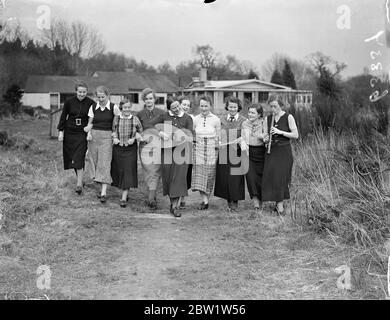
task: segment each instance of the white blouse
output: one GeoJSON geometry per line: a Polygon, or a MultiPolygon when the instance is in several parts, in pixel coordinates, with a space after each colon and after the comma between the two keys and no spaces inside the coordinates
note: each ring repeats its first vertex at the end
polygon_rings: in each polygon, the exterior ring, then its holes
{"type": "Polygon", "coordinates": [[[195,133],[197,137],[218,137],[221,130],[221,122],[219,118],[215,115],[211,113],[210,113],[205,117],[201,114],[196,115],[193,119],[194,129],[195,133]]]}

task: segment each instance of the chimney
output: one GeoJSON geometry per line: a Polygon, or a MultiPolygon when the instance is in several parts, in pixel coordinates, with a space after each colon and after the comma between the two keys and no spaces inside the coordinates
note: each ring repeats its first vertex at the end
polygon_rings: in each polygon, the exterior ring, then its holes
{"type": "Polygon", "coordinates": [[[204,68],[202,67],[199,72],[199,81],[205,83],[207,80],[207,68],[204,68]]]}
{"type": "Polygon", "coordinates": [[[194,77],[192,78],[193,86],[194,87],[200,87],[200,84],[199,77],[194,77]]]}

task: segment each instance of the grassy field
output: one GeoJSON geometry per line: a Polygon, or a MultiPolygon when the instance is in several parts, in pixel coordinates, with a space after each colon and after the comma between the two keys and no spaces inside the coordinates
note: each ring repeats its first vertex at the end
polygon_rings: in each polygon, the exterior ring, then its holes
{"type": "MultiPolygon", "coordinates": [[[[280,218],[270,211],[271,204],[265,204],[263,214],[254,217],[249,199],[240,203],[240,211],[235,214],[226,211],[224,201],[212,197],[209,211],[199,212],[195,208],[199,201],[199,194],[191,194],[187,202],[188,206],[179,220],[169,215],[168,200],[159,195],[159,210],[152,214],[144,205],[146,191],[140,170],[140,189],[131,191],[128,209],[119,208],[120,191],[110,187],[107,205],[101,205],[97,198],[98,188],[88,179],[84,194],[78,197],[74,192],[75,180],[74,172],[62,170],[62,148],[60,143],[48,138],[49,120],[17,120],[12,121],[0,121],[0,131],[6,130],[20,141],[19,148],[7,149],[0,147],[0,232],[0,299],[376,299],[385,297],[385,277],[367,263],[366,252],[340,242],[334,237],[327,234],[318,234],[292,220],[290,215],[280,218]],[[352,291],[342,291],[335,284],[339,276],[334,269],[345,264],[352,268],[352,291]],[[46,291],[37,288],[37,268],[42,265],[50,266],[51,273],[51,288],[46,291]]],[[[297,193],[293,186],[292,193],[297,193]]]]}

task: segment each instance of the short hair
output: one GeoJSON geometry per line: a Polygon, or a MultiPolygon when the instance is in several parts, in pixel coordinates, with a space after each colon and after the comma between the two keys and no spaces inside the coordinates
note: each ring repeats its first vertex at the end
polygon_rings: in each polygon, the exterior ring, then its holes
{"type": "Polygon", "coordinates": [[[95,95],[97,95],[97,92],[102,92],[107,96],[109,96],[109,91],[107,87],[103,86],[100,86],[96,87],[95,91],[95,95]]]}
{"type": "Polygon", "coordinates": [[[229,102],[234,103],[236,103],[238,106],[238,111],[239,113],[242,109],[242,104],[240,99],[236,97],[232,96],[228,96],[225,100],[225,110],[229,110],[228,109],[229,102]]]}
{"type": "Polygon", "coordinates": [[[255,109],[258,114],[259,114],[262,118],[264,113],[263,108],[260,103],[255,103],[251,104],[248,108],[248,112],[249,110],[250,109],[255,109]]]}
{"type": "Polygon", "coordinates": [[[283,107],[285,105],[282,99],[281,95],[277,94],[274,94],[270,96],[267,102],[269,104],[274,101],[277,101],[280,107],[283,107]]]}
{"type": "Polygon", "coordinates": [[[166,102],[167,110],[170,110],[171,106],[171,104],[175,102],[179,102],[179,100],[172,96],[168,96],[166,102]]]}
{"type": "Polygon", "coordinates": [[[213,103],[211,97],[207,95],[201,95],[199,98],[199,103],[201,99],[202,100],[209,102],[210,106],[213,106],[213,103]]]}
{"type": "Polygon", "coordinates": [[[82,81],[77,81],[75,85],[75,91],[77,91],[79,87],[82,87],[87,89],[88,92],[88,86],[86,82],[82,81]]]}
{"type": "Polygon", "coordinates": [[[183,100],[188,100],[190,103],[190,107],[191,105],[191,101],[189,97],[184,95],[182,95],[178,97],[178,100],[180,103],[181,104],[183,100]]]}
{"type": "Polygon", "coordinates": [[[121,100],[119,104],[119,109],[122,110],[123,105],[127,103],[130,103],[130,106],[132,106],[132,103],[130,99],[126,98],[122,100],[121,100]]]}
{"type": "Polygon", "coordinates": [[[141,93],[141,98],[144,102],[146,100],[146,96],[151,93],[152,93],[155,100],[157,100],[157,97],[155,91],[150,88],[145,88],[141,93]]]}

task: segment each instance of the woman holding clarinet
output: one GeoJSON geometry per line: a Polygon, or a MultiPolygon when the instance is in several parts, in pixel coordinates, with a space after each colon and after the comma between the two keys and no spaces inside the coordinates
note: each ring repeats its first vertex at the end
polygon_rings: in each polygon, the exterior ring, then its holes
{"type": "Polygon", "coordinates": [[[272,201],[276,202],[275,211],[280,215],[285,215],[284,205],[283,201],[290,198],[289,187],[291,179],[293,160],[291,145],[289,140],[298,138],[298,130],[293,116],[282,110],[284,104],[280,96],[276,95],[270,97],[268,103],[271,109],[272,115],[267,117],[267,126],[269,129],[269,136],[264,139],[268,144],[265,159],[262,187],[262,201],[272,201]]]}

